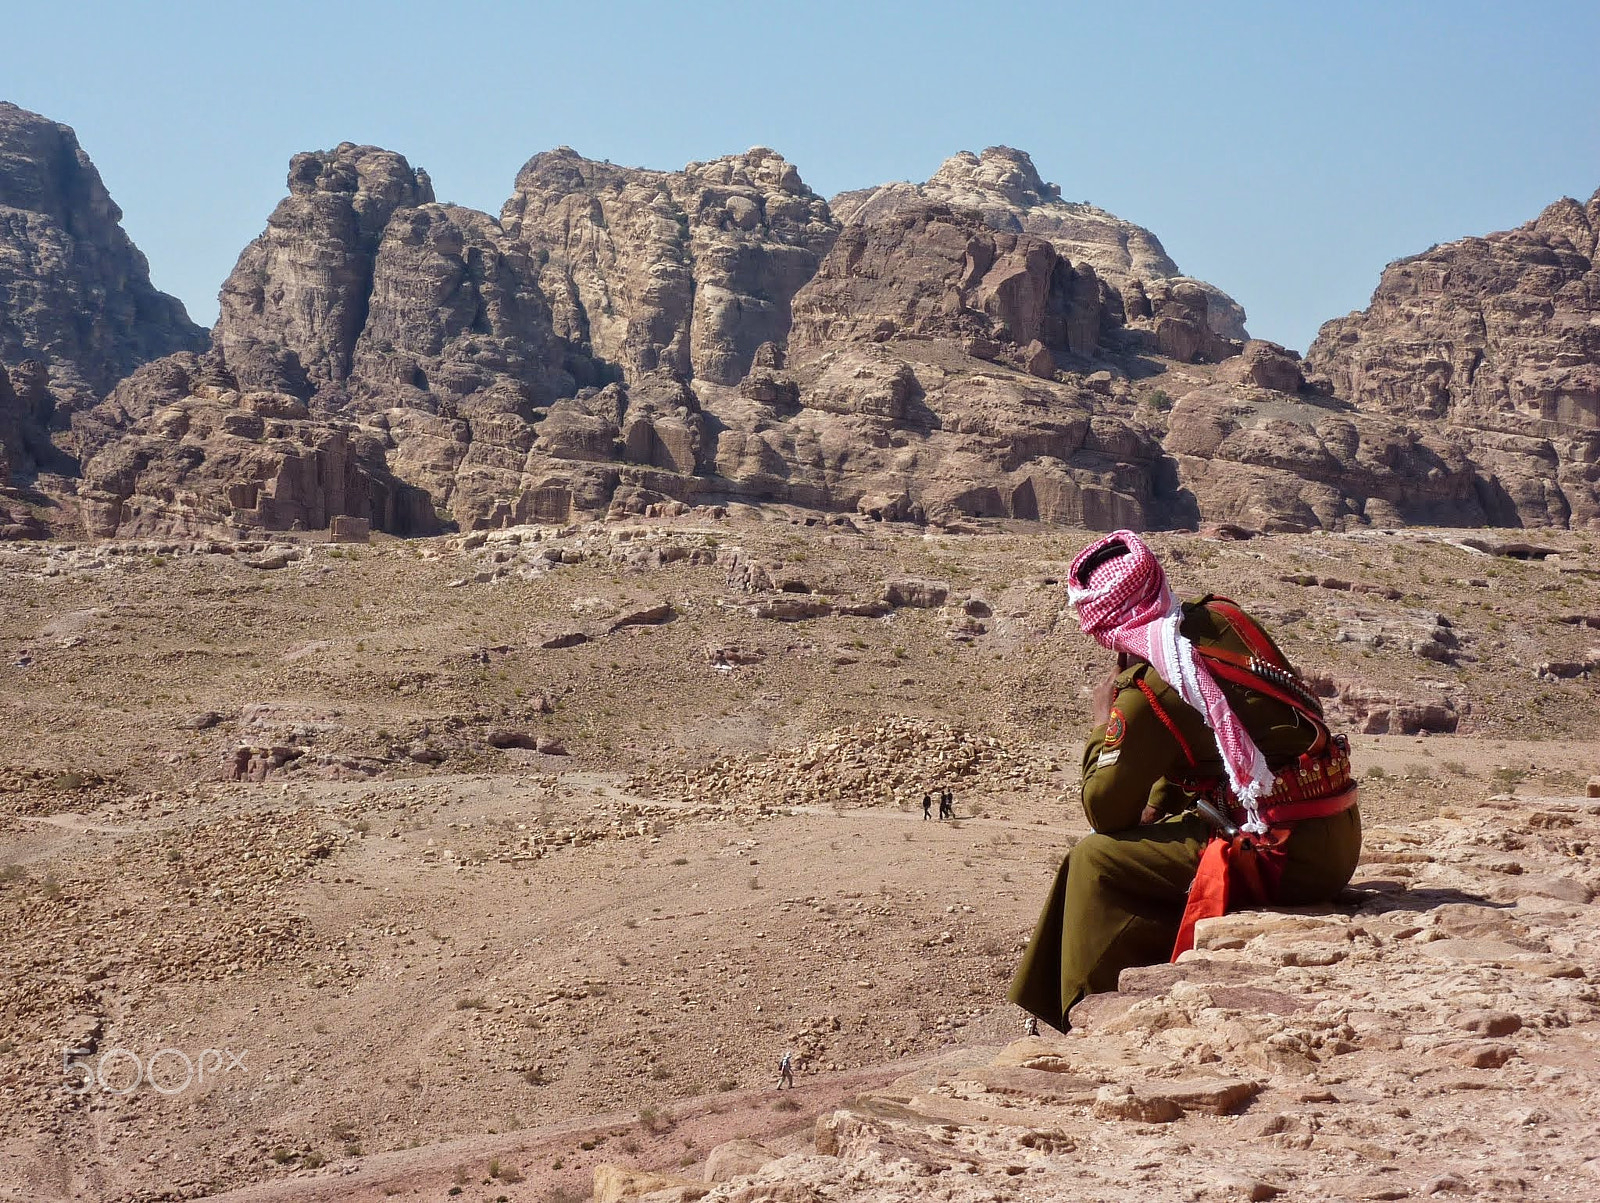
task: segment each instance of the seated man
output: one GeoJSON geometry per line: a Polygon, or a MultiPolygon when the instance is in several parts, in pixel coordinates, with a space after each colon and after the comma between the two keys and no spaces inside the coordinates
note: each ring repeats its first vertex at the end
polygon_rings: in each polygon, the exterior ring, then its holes
{"type": "Polygon", "coordinates": [[[1085,994],[1113,990],[1123,968],[1167,960],[1192,946],[1194,922],[1236,905],[1327,903],[1347,884],[1359,856],[1361,831],[1345,738],[1329,733],[1318,702],[1272,640],[1232,602],[1212,595],[1179,606],[1152,551],[1132,531],[1118,531],[1084,548],[1069,570],[1068,593],[1083,632],[1119,654],[1118,670],[1096,688],[1092,706],[1095,724],[1085,747],[1082,774],[1083,807],[1094,832],[1076,844],[1063,864],[1010,989],[1011,1001],[1063,1032],[1071,1009],[1085,994]]]}

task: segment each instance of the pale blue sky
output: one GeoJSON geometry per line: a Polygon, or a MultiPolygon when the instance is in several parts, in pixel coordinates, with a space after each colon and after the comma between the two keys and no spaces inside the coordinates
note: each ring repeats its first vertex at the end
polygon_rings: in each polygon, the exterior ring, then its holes
{"type": "Polygon", "coordinates": [[[1069,3],[641,3],[343,2],[48,2],[4,9],[0,96],[73,126],[103,175],[160,287],[181,296],[197,321],[212,322],[220,283],[283,192],[288,156],[347,140],[385,145],[430,170],[440,198],[498,213],[521,162],[561,143],[592,157],[665,169],[762,144],[779,149],[822,195],[894,179],[925,180],[950,153],[1002,143],[1024,148],[1069,200],[1088,200],[1154,230],[1183,269],[1227,289],[1248,308],[1252,332],[1304,350],[1320,322],[1365,304],[1385,262],[1441,241],[1521,224],[1563,193],[1586,198],[1600,185],[1600,4],[1592,3],[1069,3]]]}

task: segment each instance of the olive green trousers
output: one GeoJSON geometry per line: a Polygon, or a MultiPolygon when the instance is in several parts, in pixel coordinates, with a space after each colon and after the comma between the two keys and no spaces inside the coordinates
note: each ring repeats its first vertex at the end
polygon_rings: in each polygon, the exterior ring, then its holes
{"type": "MultiPolygon", "coordinates": [[[[1094,833],[1077,842],[1061,866],[1008,992],[1010,1000],[1052,1027],[1069,1030],[1068,1012],[1086,994],[1115,990],[1122,969],[1169,960],[1202,851],[1212,832],[1204,820],[1192,810],[1153,824],[1114,833],[1094,833]]],[[[1360,812],[1353,808],[1338,815],[1297,824],[1285,847],[1286,859],[1276,902],[1283,905],[1303,905],[1331,901],[1350,879],[1360,852],[1360,812]]]]}

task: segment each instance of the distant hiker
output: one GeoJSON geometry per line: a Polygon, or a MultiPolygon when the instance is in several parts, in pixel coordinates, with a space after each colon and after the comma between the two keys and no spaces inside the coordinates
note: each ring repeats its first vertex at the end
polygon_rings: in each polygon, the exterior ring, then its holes
{"type": "Polygon", "coordinates": [[[794,1089],[793,1070],[793,1056],[791,1051],[786,1050],[781,1057],[779,1064],[779,1074],[778,1089],[782,1089],[786,1084],[789,1088],[794,1089]]]}
{"type": "Polygon", "coordinates": [[[940,797],[940,806],[939,819],[954,819],[953,800],[953,793],[948,790],[942,790],[940,797]]]}
{"type": "Polygon", "coordinates": [[[925,792],[922,800],[923,818],[925,822],[931,818],[931,795],[925,792]]]}

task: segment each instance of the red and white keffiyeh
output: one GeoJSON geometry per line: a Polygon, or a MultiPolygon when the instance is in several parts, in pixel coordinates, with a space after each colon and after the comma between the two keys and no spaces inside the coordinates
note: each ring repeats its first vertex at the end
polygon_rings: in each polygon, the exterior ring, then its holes
{"type": "Polygon", "coordinates": [[[1076,609],[1082,631],[1104,646],[1149,663],[1205,720],[1215,736],[1232,791],[1247,813],[1244,829],[1259,833],[1266,830],[1256,805],[1258,798],[1272,790],[1274,774],[1189,640],[1178,631],[1183,614],[1167,583],[1165,572],[1147,545],[1133,531],[1119,530],[1085,547],[1072,562],[1068,583],[1069,604],[1076,609]],[[1127,551],[1101,560],[1081,579],[1083,566],[1097,558],[1097,554],[1120,543],[1127,551]]]}

